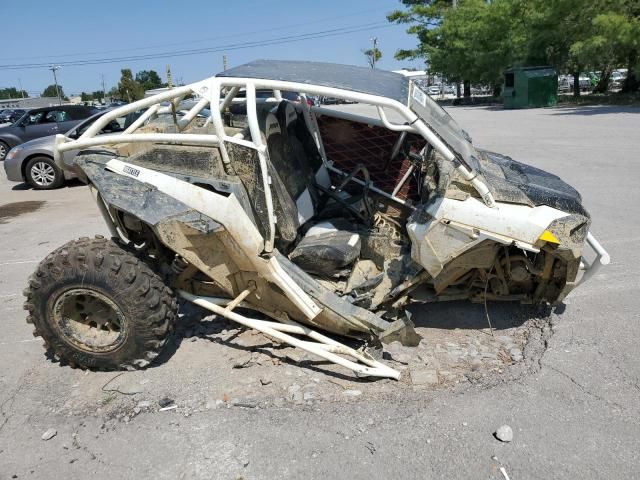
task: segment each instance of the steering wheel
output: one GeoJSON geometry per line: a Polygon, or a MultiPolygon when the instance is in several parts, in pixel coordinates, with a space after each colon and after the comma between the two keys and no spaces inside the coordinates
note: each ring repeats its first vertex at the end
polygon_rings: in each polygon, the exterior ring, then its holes
{"type": "Polygon", "coordinates": [[[364,165],[358,164],[354,170],[347,176],[335,190],[332,190],[316,183],[316,187],[338,203],[344,206],[351,213],[365,224],[371,224],[373,213],[373,209],[369,195],[370,186],[371,182],[368,170],[364,165]],[[352,196],[346,199],[339,195],[345,187],[355,176],[358,172],[362,172],[364,179],[364,183],[361,194],[352,196]],[[358,209],[354,205],[361,201],[366,213],[364,214],[358,209]]]}

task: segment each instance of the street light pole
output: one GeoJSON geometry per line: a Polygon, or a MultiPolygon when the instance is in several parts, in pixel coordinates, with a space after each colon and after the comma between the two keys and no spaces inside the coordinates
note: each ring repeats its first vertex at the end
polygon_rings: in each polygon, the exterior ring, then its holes
{"type": "Polygon", "coordinates": [[[55,86],[59,104],[60,106],[62,103],[59,87],[58,85],[56,71],[62,67],[53,65],[49,68],[53,73],[55,86]]]}

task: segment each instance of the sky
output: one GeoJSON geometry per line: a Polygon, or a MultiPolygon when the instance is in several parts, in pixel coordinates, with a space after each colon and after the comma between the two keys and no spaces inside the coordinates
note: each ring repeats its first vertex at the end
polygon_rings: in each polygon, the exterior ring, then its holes
{"type": "Polygon", "coordinates": [[[166,65],[170,65],[174,82],[190,83],[212,76],[223,69],[223,54],[227,55],[228,66],[232,67],[259,58],[323,61],[367,66],[362,50],[371,46],[371,38],[377,37],[382,56],[377,68],[391,70],[406,67],[423,67],[420,61],[398,61],[393,58],[397,49],[415,47],[416,38],[405,33],[407,26],[388,24],[385,15],[401,6],[400,0],[192,0],[174,1],[112,0],[99,2],[88,0],[25,0],[21,2],[2,0],[1,15],[5,20],[0,27],[4,40],[0,47],[0,88],[21,87],[35,97],[54,81],[48,65],[62,64],[56,75],[66,95],[101,90],[102,74],[108,90],[118,82],[121,68],[131,68],[134,72],[154,69],[165,79],[166,65]],[[165,58],[121,59],[125,57],[202,50],[210,50],[202,53],[165,58]],[[112,60],[108,63],[64,66],[64,62],[112,60]],[[24,64],[35,64],[33,68],[24,68],[24,64]],[[8,69],[8,65],[21,67],[8,69]]]}

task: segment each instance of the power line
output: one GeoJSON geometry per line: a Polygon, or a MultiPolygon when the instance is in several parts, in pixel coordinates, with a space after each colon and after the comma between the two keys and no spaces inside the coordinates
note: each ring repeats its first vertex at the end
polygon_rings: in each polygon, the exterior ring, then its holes
{"type": "Polygon", "coordinates": [[[119,49],[89,52],[84,52],[61,54],[31,56],[9,57],[1,57],[0,61],[51,58],[64,58],[87,55],[87,56],[114,53],[144,50],[206,42],[223,38],[244,37],[258,33],[263,33],[288,29],[303,26],[321,23],[360,15],[367,13],[383,10],[388,10],[388,7],[379,7],[381,8],[370,9],[343,15],[323,18],[306,22],[291,24],[246,32],[242,32],[228,35],[222,35],[194,40],[159,44],[140,47],[132,47],[119,49]]]}
{"type": "MultiPolygon", "coordinates": [[[[395,25],[387,23],[374,22],[370,23],[302,34],[285,36],[264,40],[259,40],[241,43],[224,45],[199,49],[183,50],[133,56],[67,61],[69,62],[57,62],[61,66],[78,66],[146,60],[187,56],[217,52],[289,43],[341,35],[374,29],[387,28],[395,25]]],[[[0,65],[0,70],[42,68],[50,65],[51,61],[44,63],[38,63],[16,64],[0,65]]]]}

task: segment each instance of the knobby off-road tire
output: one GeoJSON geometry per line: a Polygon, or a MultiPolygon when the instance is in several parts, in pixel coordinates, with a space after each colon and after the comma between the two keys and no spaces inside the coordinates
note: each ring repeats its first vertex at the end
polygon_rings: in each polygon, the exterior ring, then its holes
{"type": "Polygon", "coordinates": [[[166,343],[177,316],[177,302],[172,292],[145,263],[112,241],[99,236],[94,239],[84,238],[67,243],[47,256],[30,277],[24,293],[27,298],[25,308],[29,313],[26,322],[35,325],[34,336],[41,336],[54,355],[74,367],[86,369],[111,370],[143,368],[156,358],[166,343]]]}

